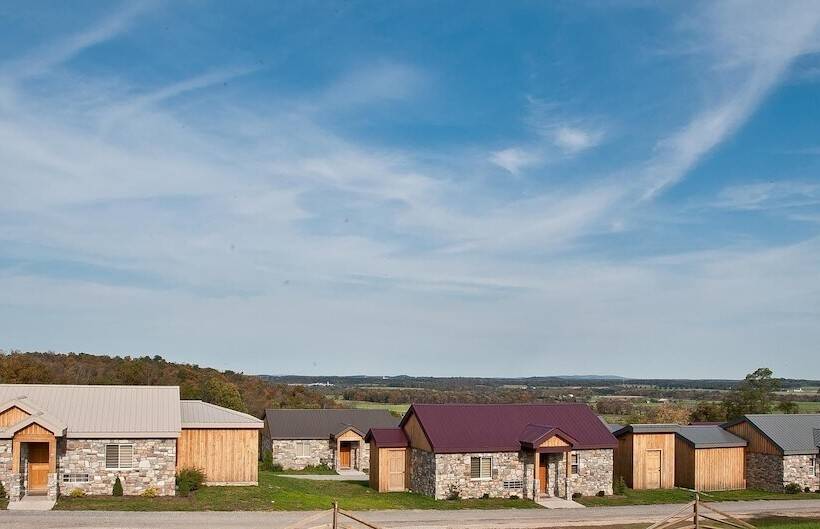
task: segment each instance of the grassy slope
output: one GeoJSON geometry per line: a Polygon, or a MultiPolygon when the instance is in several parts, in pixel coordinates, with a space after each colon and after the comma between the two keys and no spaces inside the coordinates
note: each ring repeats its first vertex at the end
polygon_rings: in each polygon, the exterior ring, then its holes
{"type": "MultiPolygon", "coordinates": [[[[578,502],[588,506],[642,505],[647,504],[675,503],[685,503],[693,500],[693,494],[687,490],[679,489],[636,490],[627,489],[623,496],[594,497],[582,497],[577,499],[578,502]]],[[[793,499],[820,499],[820,494],[812,493],[791,494],[775,493],[753,490],[738,490],[734,491],[719,491],[701,495],[702,501],[723,501],[793,499]]]]}
{"type": "Polygon", "coordinates": [[[495,499],[480,500],[438,501],[418,494],[408,493],[379,493],[369,488],[366,482],[334,481],[315,481],[281,477],[269,472],[259,472],[259,487],[205,487],[188,498],[173,497],[167,498],[116,497],[104,496],[77,498],[60,497],[55,509],[61,510],[119,510],[142,511],[183,510],[321,510],[330,508],[334,500],[338,501],[341,508],[352,510],[395,509],[451,509],[538,508],[535,503],[525,500],[495,499]]]}

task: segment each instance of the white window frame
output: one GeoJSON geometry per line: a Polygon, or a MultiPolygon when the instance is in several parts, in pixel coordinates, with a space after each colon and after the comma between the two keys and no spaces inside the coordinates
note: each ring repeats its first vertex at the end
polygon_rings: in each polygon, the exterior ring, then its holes
{"type": "Polygon", "coordinates": [[[812,476],[818,476],[819,472],[818,468],[820,465],[820,457],[816,456],[812,456],[810,460],[811,465],[812,469],[812,476]]]}
{"type": "Polygon", "coordinates": [[[576,452],[571,452],[570,457],[570,475],[579,475],[581,466],[581,461],[580,454],[576,452]]]}
{"type": "Polygon", "coordinates": [[[470,481],[488,481],[492,479],[493,461],[492,456],[470,456],[470,481]],[[474,459],[479,459],[478,469],[479,467],[479,477],[473,477],[472,468],[474,459]],[[489,461],[488,465],[488,469],[487,476],[483,475],[484,465],[484,461],[489,461]]]}
{"type": "Polygon", "coordinates": [[[309,441],[296,441],[296,458],[308,458],[312,457],[312,451],[311,446],[309,441]],[[302,452],[300,455],[300,451],[302,452]]]}
{"type": "Polygon", "coordinates": [[[107,443],[105,446],[105,466],[106,470],[131,470],[135,468],[134,461],[134,444],[128,443],[107,443]],[[109,466],[108,455],[109,447],[117,447],[117,466],[109,466]],[[123,448],[127,448],[130,449],[130,466],[122,466],[123,458],[123,448]]]}

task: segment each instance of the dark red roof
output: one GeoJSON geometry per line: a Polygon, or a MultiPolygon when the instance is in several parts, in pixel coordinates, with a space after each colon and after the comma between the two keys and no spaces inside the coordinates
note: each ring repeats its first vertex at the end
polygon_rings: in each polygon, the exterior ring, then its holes
{"type": "Polygon", "coordinates": [[[392,428],[376,428],[370,429],[365,438],[365,442],[375,441],[376,446],[380,448],[400,448],[407,447],[409,442],[404,430],[398,427],[392,428]]]}
{"type": "Polygon", "coordinates": [[[559,429],[549,426],[529,424],[524,429],[518,437],[518,441],[524,448],[533,449],[548,439],[554,436],[561,438],[573,447],[578,442],[573,438],[559,429]]]}
{"type": "Polygon", "coordinates": [[[521,436],[527,434],[527,425],[540,425],[556,428],[573,439],[573,449],[615,448],[617,441],[600,419],[586,404],[502,404],[498,405],[432,404],[413,404],[402,420],[401,427],[414,413],[430,442],[435,453],[504,452],[518,451],[521,447],[521,436]]]}

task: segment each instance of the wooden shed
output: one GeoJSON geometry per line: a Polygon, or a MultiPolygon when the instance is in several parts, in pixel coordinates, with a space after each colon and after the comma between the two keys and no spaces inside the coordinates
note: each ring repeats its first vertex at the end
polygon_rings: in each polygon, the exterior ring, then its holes
{"type": "Polygon", "coordinates": [[[200,401],[181,401],[181,431],[177,443],[177,469],[188,468],[197,468],[203,470],[206,476],[206,483],[213,485],[258,485],[258,465],[259,431],[263,428],[264,422],[250,415],[200,401]]]}
{"type": "Polygon", "coordinates": [[[370,487],[380,492],[399,492],[409,490],[409,441],[403,429],[398,428],[386,428],[370,429],[364,440],[370,444],[370,464],[369,479],[370,487]]]}
{"type": "Polygon", "coordinates": [[[745,453],[746,441],[718,426],[688,426],[680,428],[676,436],[675,455],[676,486],[703,491],[746,489],[745,470],[745,453]]]}
{"type": "Polygon", "coordinates": [[[628,487],[638,490],[645,489],[660,489],[675,488],[675,437],[679,426],[674,424],[638,424],[628,425],[612,433],[619,440],[614,455],[614,478],[622,477],[628,487]]]}

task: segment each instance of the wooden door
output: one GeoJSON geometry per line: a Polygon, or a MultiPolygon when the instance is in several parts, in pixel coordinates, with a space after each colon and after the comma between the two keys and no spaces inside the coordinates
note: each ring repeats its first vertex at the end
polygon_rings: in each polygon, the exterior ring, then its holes
{"type": "Polygon", "coordinates": [[[351,447],[349,443],[345,442],[340,444],[339,451],[339,467],[343,469],[349,469],[351,465],[351,447]]]}
{"type": "Polygon", "coordinates": [[[546,454],[542,454],[539,463],[539,471],[538,478],[540,485],[540,493],[546,494],[548,490],[548,462],[546,454]]]}
{"type": "Polygon", "coordinates": [[[30,492],[43,492],[47,491],[48,485],[49,463],[49,447],[48,443],[28,443],[28,479],[27,490],[30,492]]]}
{"type": "Polygon", "coordinates": [[[403,491],[405,488],[405,449],[395,449],[393,450],[388,450],[388,491],[403,491]]]}
{"type": "Polygon", "coordinates": [[[662,450],[647,450],[645,453],[646,469],[645,484],[645,488],[650,489],[657,489],[661,488],[661,472],[662,450]]]}

